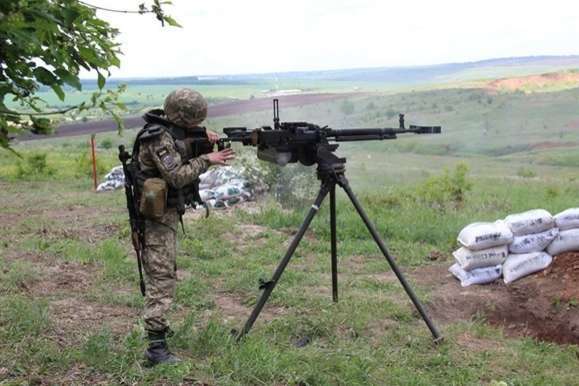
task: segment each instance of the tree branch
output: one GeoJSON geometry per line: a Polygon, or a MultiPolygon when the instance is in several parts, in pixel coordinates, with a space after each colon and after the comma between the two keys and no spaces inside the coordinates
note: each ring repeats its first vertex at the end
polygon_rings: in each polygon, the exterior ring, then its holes
{"type": "Polygon", "coordinates": [[[80,107],[80,105],[77,105],[61,110],[46,112],[19,112],[7,110],[0,110],[0,114],[15,116],[31,116],[52,115],[63,114],[76,109],[80,107]]]}
{"type": "Polygon", "coordinates": [[[94,9],[101,10],[109,12],[121,13],[130,14],[138,14],[151,13],[155,12],[153,10],[149,10],[144,7],[137,11],[129,10],[124,10],[114,9],[93,5],[79,0],[78,2],[81,4],[94,9]]]}

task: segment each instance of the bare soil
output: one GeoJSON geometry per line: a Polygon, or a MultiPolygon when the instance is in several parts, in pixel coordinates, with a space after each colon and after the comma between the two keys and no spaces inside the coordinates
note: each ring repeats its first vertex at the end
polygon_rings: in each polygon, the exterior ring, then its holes
{"type": "Polygon", "coordinates": [[[503,327],[506,334],[512,336],[530,336],[540,340],[564,344],[579,344],[579,253],[571,252],[556,256],[551,266],[543,272],[528,276],[508,285],[500,281],[488,285],[463,288],[447,271],[448,264],[433,266],[418,270],[411,275],[421,281],[427,280],[433,289],[431,295],[430,309],[435,320],[448,323],[460,320],[470,320],[476,318],[484,318],[493,325],[503,327]]]}
{"type": "Polygon", "coordinates": [[[532,75],[517,77],[499,79],[491,81],[487,84],[487,88],[494,90],[504,90],[513,91],[526,88],[538,89],[553,86],[571,84],[579,86],[579,72],[569,71],[562,71],[560,72],[548,73],[537,75],[532,75]]]}
{"type": "MultiPolygon", "coordinates": [[[[217,293],[214,297],[215,304],[221,315],[228,321],[233,321],[238,322],[247,319],[251,313],[254,307],[243,304],[242,299],[230,293],[217,293]]],[[[282,307],[278,307],[270,305],[266,305],[261,313],[258,320],[261,322],[268,322],[286,313],[286,309],[282,307]]]]}
{"type": "Polygon", "coordinates": [[[545,141],[543,142],[537,143],[532,145],[531,148],[535,150],[542,150],[558,148],[572,147],[576,147],[579,143],[569,141],[565,142],[559,142],[545,141]]]}
{"type": "Polygon", "coordinates": [[[87,336],[99,330],[104,325],[115,335],[121,336],[126,334],[130,331],[137,319],[138,314],[130,308],[116,305],[107,305],[98,303],[88,302],[71,294],[71,297],[51,301],[49,305],[50,312],[54,323],[53,332],[59,342],[63,345],[68,345],[82,342],[87,336]]]}

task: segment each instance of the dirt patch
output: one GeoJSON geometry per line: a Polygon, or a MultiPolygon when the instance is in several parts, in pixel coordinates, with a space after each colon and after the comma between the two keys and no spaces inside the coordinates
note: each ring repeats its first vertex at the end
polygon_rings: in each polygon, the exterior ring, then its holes
{"type": "Polygon", "coordinates": [[[462,347],[468,349],[468,351],[479,352],[494,351],[492,352],[500,351],[503,349],[501,345],[498,341],[492,340],[488,340],[480,338],[473,336],[470,332],[465,332],[457,336],[457,344],[462,347]]]}
{"type": "Polygon", "coordinates": [[[253,242],[263,239],[266,233],[270,232],[269,228],[263,226],[251,224],[240,224],[233,229],[233,231],[224,234],[224,238],[228,241],[235,243],[239,243],[240,242],[244,243],[253,242]]]}
{"type": "Polygon", "coordinates": [[[544,141],[546,142],[542,142],[530,145],[531,149],[536,150],[542,150],[558,148],[571,147],[575,147],[579,144],[575,142],[558,142],[544,141]]]}
{"type": "Polygon", "coordinates": [[[79,226],[72,226],[61,228],[51,227],[53,228],[44,227],[38,230],[38,234],[44,238],[59,240],[63,240],[61,239],[82,241],[93,244],[111,237],[119,233],[120,226],[116,224],[111,224],[83,225],[79,226]]]}
{"type": "Polygon", "coordinates": [[[95,272],[86,265],[75,262],[60,261],[52,259],[49,261],[42,261],[45,265],[38,270],[42,275],[41,279],[33,283],[30,288],[31,293],[39,296],[48,294],[53,295],[60,292],[67,293],[69,292],[81,294],[86,292],[94,282],[95,278],[95,272]]]}
{"type": "Polygon", "coordinates": [[[278,232],[263,226],[252,224],[241,224],[236,226],[234,231],[223,234],[223,238],[231,243],[234,247],[234,249],[240,252],[244,252],[249,248],[253,248],[263,246],[266,242],[268,238],[268,233],[275,233],[278,232]]]}
{"type": "MultiPolygon", "coordinates": [[[[217,308],[227,321],[238,321],[247,319],[254,307],[244,305],[241,298],[229,293],[217,293],[214,298],[214,302],[217,308]]],[[[274,319],[286,313],[285,308],[266,304],[259,317],[258,320],[269,321],[274,319]]]]}
{"type": "Polygon", "coordinates": [[[445,322],[453,322],[459,320],[470,320],[474,318],[484,318],[494,325],[503,327],[507,335],[516,336],[531,336],[541,340],[563,344],[579,344],[579,253],[566,253],[555,257],[552,265],[546,271],[523,278],[507,286],[500,281],[484,286],[475,286],[463,288],[447,271],[447,264],[428,267],[413,273],[421,282],[425,281],[433,287],[430,308],[435,320],[445,322]]]}
{"type": "Polygon", "coordinates": [[[128,307],[105,305],[97,303],[92,303],[82,299],[70,297],[51,301],[49,305],[49,308],[54,325],[53,331],[56,339],[59,343],[66,346],[83,342],[88,336],[104,328],[109,329],[112,334],[119,336],[125,335],[130,331],[137,316],[135,311],[128,307]]]}
{"type": "Polygon", "coordinates": [[[574,129],[579,129],[579,120],[575,120],[568,122],[566,125],[567,128],[574,129]]]}
{"type": "Polygon", "coordinates": [[[539,89],[551,87],[575,87],[579,86],[579,72],[575,71],[562,71],[560,72],[548,73],[537,75],[532,75],[519,77],[505,78],[494,80],[487,84],[487,88],[492,90],[513,91],[523,89],[527,90],[534,89],[540,90],[539,89]]]}
{"type": "Polygon", "coordinates": [[[19,213],[0,213],[0,229],[5,230],[13,229],[15,227],[19,225],[23,218],[23,215],[19,213]]]}

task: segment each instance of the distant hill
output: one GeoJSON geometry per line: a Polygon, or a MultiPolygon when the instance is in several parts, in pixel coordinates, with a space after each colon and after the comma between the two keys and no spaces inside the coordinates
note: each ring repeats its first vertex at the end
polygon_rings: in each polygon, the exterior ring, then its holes
{"type": "MultiPolygon", "coordinates": [[[[490,79],[502,77],[530,75],[569,69],[579,69],[579,54],[568,56],[534,56],[491,59],[473,62],[440,64],[423,66],[384,67],[318,71],[306,71],[256,74],[176,77],[168,78],[124,79],[111,79],[108,84],[123,83],[131,85],[142,85],[163,84],[172,85],[187,84],[212,85],[251,84],[275,79],[333,81],[379,82],[397,84],[420,84],[467,80],[490,79]]],[[[84,85],[90,87],[94,85],[94,80],[84,80],[84,85]]]]}

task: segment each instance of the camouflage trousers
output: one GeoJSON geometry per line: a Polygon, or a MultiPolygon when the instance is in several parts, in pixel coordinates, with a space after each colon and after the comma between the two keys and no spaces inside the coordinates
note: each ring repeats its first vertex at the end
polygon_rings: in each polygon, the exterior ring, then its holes
{"type": "Polygon", "coordinates": [[[169,327],[166,316],[171,306],[175,294],[176,280],[176,233],[178,221],[178,215],[176,209],[169,209],[159,222],[147,220],[145,226],[145,245],[143,257],[143,266],[145,274],[146,291],[144,312],[143,316],[145,328],[150,331],[166,331],[169,327]]]}

